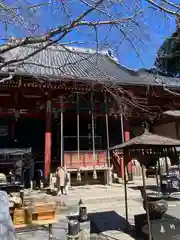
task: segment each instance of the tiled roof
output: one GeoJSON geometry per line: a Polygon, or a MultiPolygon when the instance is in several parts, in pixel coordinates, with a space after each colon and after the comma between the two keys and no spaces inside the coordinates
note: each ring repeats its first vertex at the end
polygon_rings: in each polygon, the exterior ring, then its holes
{"type": "Polygon", "coordinates": [[[0,151],[0,155],[21,155],[30,154],[31,152],[31,148],[24,148],[26,149],[18,148],[1,148],[0,151]]]}
{"type": "Polygon", "coordinates": [[[180,110],[167,110],[169,111],[165,111],[164,114],[167,115],[174,117],[178,117],[179,119],[180,115],[180,110]]]}
{"type": "MultiPolygon", "coordinates": [[[[134,82],[134,76],[137,82],[139,80],[136,73],[121,66],[114,59],[110,57],[104,52],[98,53],[94,51],[90,50],[86,50],[79,48],[67,48],[65,49],[58,45],[55,45],[41,51],[35,55],[31,57],[26,60],[15,65],[16,74],[39,76],[48,78],[52,80],[60,80],[60,78],[70,78],[90,80],[109,81],[111,80],[121,82],[125,81],[134,82]]],[[[7,52],[3,55],[6,61],[14,59],[20,59],[25,57],[34,52],[40,46],[36,45],[31,45],[29,46],[19,47],[15,49],[11,50],[7,52]]],[[[4,67],[3,71],[7,71],[8,69],[4,67]]]]}
{"type": "Polygon", "coordinates": [[[143,84],[155,86],[163,86],[161,85],[165,84],[165,86],[175,88],[180,88],[180,78],[176,77],[170,77],[157,71],[150,70],[144,69],[143,69],[139,71],[138,72],[140,76],[142,80],[143,78],[143,84]]]}
{"type": "MultiPolygon", "coordinates": [[[[14,70],[16,75],[29,75],[37,77],[47,78],[49,80],[53,81],[69,79],[75,79],[96,81],[103,82],[112,82],[117,84],[132,85],[155,85],[162,86],[162,81],[158,81],[156,77],[152,74],[147,71],[141,71],[139,72],[128,69],[118,63],[117,59],[113,58],[106,52],[97,52],[91,49],[78,48],[68,47],[64,48],[59,45],[54,45],[39,52],[35,55],[22,62],[19,62],[13,65],[14,70]]],[[[27,46],[18,47],[5,53],[5,54],[0,56],[3,57],[5,62],[14,59],[21,59],[26,57],[30,54],[37,50],[40,46],[36,44],[27,46]]],[[[164,80],[167,81],[169,86],[171,85],[176,86],[178,80],[168,78],[164,80]]],[[[7,67],[0,69],[3,73],[8,71],[7,67]]]]}
{"type": "Polygon", "coordinates": [[[109,149],[113,150],[120,149],[128,147],[139,146],[149,146],[147,145],[156,146],[180,146],[180,140],[175,139],[171,138],[169,138],[162,136],[150,133],[149,131],[145,131],[143,134],[121,144],[113,146],[113,147],[109,149]]]}

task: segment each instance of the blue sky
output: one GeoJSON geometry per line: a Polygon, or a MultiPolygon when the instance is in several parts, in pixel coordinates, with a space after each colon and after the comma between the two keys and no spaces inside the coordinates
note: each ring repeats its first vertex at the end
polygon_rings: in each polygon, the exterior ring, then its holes
{"type": "MultiPolygon", "coordinates": [[[[162,13],[156,11],[147,4],[145,0],[141,1],[140,5],[136,6],[136,0],[124,0],[128,6],[119,8],[119,6],[110,9],[112,15],[118,18],[123,17],[127,17],[127,11],[130,16],[141,7],[144,12],[136,18],[140,26],[139,28],[134,24],[130,23],[130,24],[123,25],[122,29],[126,37],[115,27],[111,29],[108,26],[100,27],[98,31],[98,36],[99,40],[98,48],[105,49],[111,48],[115,55],[119,60],[121,64],[129,68],[138,69],[143,67],[148,68],[152,67],[156,56],[156,52],[165,39],[171,35],[175,29],[175,22],[172,16],[166,16],[162,13]],[[117,11],[119,15],[115,15],[117,11]]],[[[62,10],[57,0],[51,0],[52,4],[38,9],[34,13],[32,10],[29,15],[24,9],[23,4],[17,6],[21,6],[20,13],[28,23],[36,22],[40,25],[38,33],[43,33],[52,28],[66,23],[69,19],[62,10]]],[[[73,45],[79,45],[85,47],[97,47],[97,43],[93,29],[83,27],[75,31],[71,31],[63,41],[63,42],[68,43],[74,41],[81,43],[73,45]]],[[[6,29],[1,23],[0,28],[1,37],[8,35],[19,37],[27,36],[27,30],[22,28],[21,24],[13,23],[11,22],[6,29]]],[[[72,19],[81,14],[86,8],[83,4],[78,1],[65,0],[69,5],[69,13],[72,19]]],[[[85,19],[87,20],[103,20],[107,18],[96,12],[94,12],[85,19]]],[[[17,4],[19,0],[5,0],[4,3],[12,5],[17,4]]],[[[34,4],[37,3],[42,2],[42,0],[33,0],[34,4]]],[[[51,2],[43,0],[47,3],[51,2]]]]}

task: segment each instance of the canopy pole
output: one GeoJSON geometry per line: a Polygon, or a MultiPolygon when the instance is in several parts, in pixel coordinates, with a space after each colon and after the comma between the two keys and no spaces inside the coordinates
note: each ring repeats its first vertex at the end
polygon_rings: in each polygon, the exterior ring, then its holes
{"type": "MultiPolygon", "coordinates": [[[[122,152],[124,152],[123,156],[124,155],[122,159],[121,157],[121,163],[123,166],[124,173],[123,174],[125,175],[121,177],[123,178],[124,177],[124,194],[125,198],[124,196],[125,206],[125,211],[126,223],[126,227],[127,229],[129,224],[128,219],[128,203],[127,188],[127,167],[125,163],[124,159],[126,156],[125,151],[122,152]]],[[[125,140],[124,137],[124,131],[123,120],[123,116],[122,112],[120,116],[121,120],[121,130],[122,138],[122,142],[123,144],[125,140]]]]}
{"type": "Polygon", "coordinates": [[[145,166],[143,165],[141,165],[142,173],[143,184],[144,190],[144,197],[146,212],[147,217],[148,231],[148,240],[152,240],[151,225],[149,213],[149,208],[147,198],[146,188],[145,173],[145,166]]]}
{"type": "Polygon", "coordinates": [[[157,165],[156,163],[155,168],[155,174],[157,187],[158,194],[160,194],[159,180],[158,177],[158,170],[156,165],[157,165]]]}
{"type": "MultiPolygon", "coordinates": [[[[178,166],[179,178],[180,180],[180,157],[178,152],[178,166]]],[[[174,147],[175,151],[176,153],[176,149],[174,147]]],[[[179,185],[179,189],[180,191],[180,187],[179,185]]]]}
{"type": "MultiPolygon", "coordinates": [[[[121,125],[121,129],[122,143],[124,143],[125,142],[124,133],[123,115],[121,112],[120,117],[121,125]]],[[[124,157],[122,157],[120,163],[121,164],[120,168],[122,180],[124,180],[125,171],[124,168],[124,157]]]]}
{"type": "Polygon", "coordinates": [[[107,95],[105,92],[105,105],[106,111],[105,109],[106,113],[105,111],[106,128],[106,135],[107,151],[107,158],[108,162],[107,160],[108,166],[108,185],[111,185],[112,183],[111,168],[110,153],[109,146],[110,148],[109,137],[109,126],[108,111],[108,106],[107,99],[107,95]]]}
{"type": "Polygon", "coordinates": [[[80,121],[79,112],[79,93],[77,93],[76,103],[77,107],[77,147],[78,161],[78,165],[80,162],[80,128],[79,130],[80,126],[79,121],[80,121]]]}
{"type": "Polygon", "coordinates": [[[126,229],[127,229],[129,224],[128,219],[128,203],[127,188],[127,174],[126,176],[127,171],[127,167],[124,163],[124,193],[125,199],[124,197],[125,203],[125,210],[126,224],[126,229]]]}
{"type": "Polygon", "coordinates": [[[169,175],[169,169],[167,156],[167,152],[166,151],[165,158],[166,170],[166,174],[169,175]]]}
{"type": "Polygon", "coordinates": [[[160,159],[158,157],[158,164],[159,174],[159,178],[160,182],[159,180],[160,186],[160,193],[162,193],[162,179],[161,172],[160,159]]]}
{"type": "Polygon", "coordinates": [[[94,112],[94,95],[92,91],[91,93],[91,116],[92,132],[92,140],[93,156],[93,179],[97,179],[96,166],[96,159],[95,144],[95,128],[94,123],[95,125],[94,112]]]}
{"type": "Polygon", "coordinates": [[[64,141],[63,126],[63,116],[64,118],[63,113],[63,109],[64,111],[63,106],[63,97],[62,95],[60,100],[61,104],[61,108],[60,110],[61,110],[60,114],[60,118],[61,126],[60,125],[61,129],[61,151],[60,162],[60,166],[63,167],[64,165],[64,141]]]}

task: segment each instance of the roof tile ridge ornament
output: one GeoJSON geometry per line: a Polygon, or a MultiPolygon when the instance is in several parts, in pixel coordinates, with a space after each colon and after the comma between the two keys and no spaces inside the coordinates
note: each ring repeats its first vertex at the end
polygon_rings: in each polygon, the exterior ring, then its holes
{"type": "Polygon", "coordinates": [[[19,43],[20,43],[24,40],[22,38],[12,37],[10,37],[7,42],[6,45],[11,45],[19,43]]]}
{"type": "Polygon", "coordinates": [[[144,130],[144,134],[149,134],[150,132],[149,130],[149,126],[148,122],[144,121],[142,124],[142,126],[144,130]]]}
{"type": "Polygon", "coordinates": [[[109,51],[104,51],[104,55],[114,63],[118,66],[122,68],[124,70],[128,72],[130,72],[136,75],[137,76],[139,76],[139,72],[136,70],[128,67],[122,64],[118,58],[116,57],[111,49],[107,50],[109,51]]]}
{"type": "Polygon", "coordinates": [[[103,54],[109,58],[110,60],[119,65],[121,65],[119,60],[114,54],[113,50],[109,49],[110,50],[105,50],[104,49],[103,54]]]}
{"type": "MultiPolygon", "coordinates": [[[[90,54],[106,55],[107,54],[107,50],[98,50],[94,48],[83,47],[79,46],[72,46],[64,45],[64,47],[61,45],[56,44],[56,46],[57,47],[61,48],[59,49],[63,51],[67,51],[69,50],[75,53],[90,54]]],[[[53,47],[55,46],[55,45],[50,46],[53,47]]]]}

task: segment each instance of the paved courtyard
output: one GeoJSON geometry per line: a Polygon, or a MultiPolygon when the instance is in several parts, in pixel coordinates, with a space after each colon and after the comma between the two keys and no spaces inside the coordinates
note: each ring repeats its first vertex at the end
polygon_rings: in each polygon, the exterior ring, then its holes
{"type": "MultiPolygon", "coordinates": [[[[84,203],[87,207],[91,222],[92,222],[92,239],[105,239],[118,239],[125,240],[136,239],[134,236],[134,214],[144,213],[143,207],[142,207],[140,191],[135,187],[139,185],[143,185],[141,181],[135,181],[136,183],[128,185],[128,206],[129,212],[128,216],[129,222],[128,229],[129,230],[125,231],[126,227],[125,215],[124,194],[124,190],[123,186],[119,184],[115,184],[111,187],[107,186],[99,186],[101,185],[91,186],[75,187],[69,190],[69,196],[58,197],[54,197],[46,195],[42,193],[32,193],[35,198],[44,199],[45,197],[50,199],[52,198],[61,203],[64,202],[67,207],[60,208],[58,218],[58,223],[53,226],[53,239],[65,239],[65,235],[67,230],[64,224],[63,220],[65,220],[68,213],[71,212],[75,212],[79,209],[77,207],[79,199],[82,199],[84,203]]],[[[18,239],[25,240],[31,240],[48,239],[48,235],[47,231],[41,230],[31,232],[19,234],[17,235],[18,239]]],[[[169,201],[169,207],[168,214],[179,218],[180,212],[180,201],[169,201]]],[[[155,184],[153,180],[149,180],[147,184],[151,185],[155,184]]]]}

